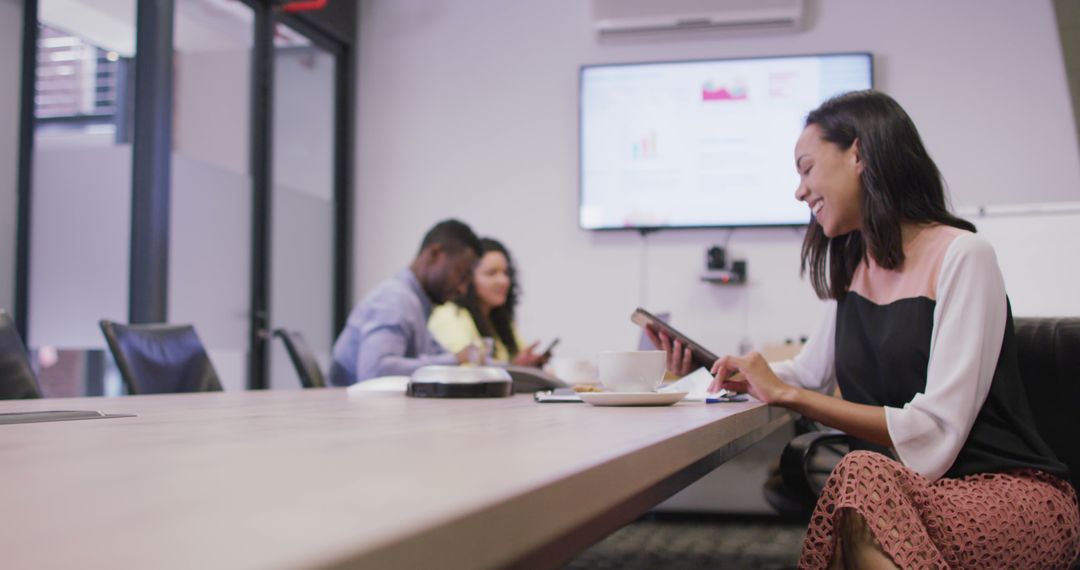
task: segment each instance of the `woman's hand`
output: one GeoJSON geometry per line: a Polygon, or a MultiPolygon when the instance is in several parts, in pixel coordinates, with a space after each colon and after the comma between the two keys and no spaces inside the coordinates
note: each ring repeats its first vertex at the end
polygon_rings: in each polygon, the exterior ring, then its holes
{"type": "Polygon", "coordinates": [[[539,341],[536,341],[518,353],[511,359],[511,364],[519,366],[538,367],[542,366],[546,360],[545,355],[541,353],[536,353],[535,350],[539,344],[539,341]]]}
{"type": "Polygon", "coordinates": [[[749,392],[762,402],[790,409],[808,418],[845,432],[858,438],[886,447],[894,446],[888,430],[884,407],[847,402],[841,399],[783,383],[760,354],[752,353],[744,356],[725,356],[715,362],[712,369],[715,378],[708,391],[713,394],[720,389],[749,392]]]}
{"type": "Polygon", "coordinates": [[[486,359],[482,353],[475,344],[470,344],[454,354],[459,365],[470,364],[475,364],[479,365],[484,363],[486,359]]]}
{"type": "Polygon", "coordinates": [[[650,339],[657,348],[665,351],[667,360],[667,370],[672,374],[679,377],[685,376],[691,372],[694,366],[692,354],[689,348],[682,345],[679,340],[672,341],[663,331],[658,331],[650,326],[646,326],[645,330],[650,339]]]}
{"type": "Polygon", "coordinates": [[[790,399],[791,392],[796,389],[782,382],[773,371],[766,360],[758,353],[751,353],[744,356],[723,356],[715,362],[711,370],[715,378],[708,390],[709,393],[714,393],[722,389],[749,393],[762,402],[781,405],[790,399]]]}

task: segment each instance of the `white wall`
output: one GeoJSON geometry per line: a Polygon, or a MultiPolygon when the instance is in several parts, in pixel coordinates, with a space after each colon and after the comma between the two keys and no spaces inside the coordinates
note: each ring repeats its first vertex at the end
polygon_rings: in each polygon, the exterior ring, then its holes
{"type": "Polygon", "coordinates": [[[979,233],[993,244],[1004,276],[1014,315],[1028,317],[1067,316],[1080,316],[1080,297],[1077,293],[1077,284],[1080,280],[1080,269],[1074,262],[1076,245],[1080,236],[1080,204],[1073,204],[1066,208],[1046,208],[1047,211],[1018,214],[1005,211],[983,217],[976,214],[964,214],[978,226],[979,233]]]}
{"type": "Polygon", "coordinates": [[[22,12],[20,3],[14,0],[0,0],[0,308],[13,312],[16,250],[18,137],[19,131],[21,72],[22,12]]]}
{"type": "Polygon", "coordinates": [[[410,260],[424,231],[437,220],[454,215],[466,220],[480,233],[502,238],[518,258],[525,292],[520,325],[526,337],[562,337],[561,355],[590,355],[600,350],[635,347],[638,334],[627,319],[635,304],[672,311],[675,324],[719,351],[733,351],[743,338],[757,345],[808,332],[820,311],[806,283],[798,278],[799,232],[787,230],[705,230],[660,232],[644,240],[635,233],[590,233],[577,228],[577,72],[581,64],[868,50],[874,53],[877,86],[895,96],[913,116],[961,206],[1018,202],[1080,200],[1080,163],[1051,3],[986,0],[894,2],[883,0],[823,0],[810,3],[809,30],[795,34],[599,42],[590,30],[590,3],[582,0],[524,1],[365,0],[361,6],[355,258],[357,298],[410,260]],[[751,283],[742,287],[724,287],[698,282],[705,249],[730,237],[729,258],[748,258],[751,283]]]}

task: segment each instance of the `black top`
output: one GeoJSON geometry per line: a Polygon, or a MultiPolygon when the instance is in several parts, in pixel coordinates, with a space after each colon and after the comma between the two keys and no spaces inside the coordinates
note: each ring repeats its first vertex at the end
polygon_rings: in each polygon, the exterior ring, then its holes
{"type": "MultiPolygon", "coordinates": [[[[926,389],[927,373],[936,302],[926,297],[903,298],[885,305],[877,305],[855,292],[849,292],[837,305],[835,345],[836,376],[844,399],[863,404],[901,408],[926,389]]],[[[1008,309],[1004,337],[989,393],[959,454],[944,476],[953,478],[983,472],[997,472],[1020,468],[1032,468],[1067,477],[1067,468],[1059,461],[1037,433],[1019,374],[1011,313],[1008,309]]],[[[879,446],[852,438],[852,449],[867,449],[890,454],[879,446]]]]}

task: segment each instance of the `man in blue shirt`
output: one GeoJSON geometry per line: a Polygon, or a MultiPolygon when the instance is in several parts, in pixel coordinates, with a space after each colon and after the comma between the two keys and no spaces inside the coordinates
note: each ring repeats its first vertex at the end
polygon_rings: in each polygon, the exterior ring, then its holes
{"type": "Polygon", "coordinates": [[[419,252],[410,266],[379,285],[352,310],[345,326],[334,344],[330,380],[333,385],[344,386],[379,376],[409,375],[417,368],[427,365],[454,365],[467,361],[470,350],[466,349],[457,354],[450,354],[434,340],[426,325],[433,306],[464,294],[481,253],[481,243],[468,225],[456,220],[446,220],[433,227],[424,237],[419,252]]]}

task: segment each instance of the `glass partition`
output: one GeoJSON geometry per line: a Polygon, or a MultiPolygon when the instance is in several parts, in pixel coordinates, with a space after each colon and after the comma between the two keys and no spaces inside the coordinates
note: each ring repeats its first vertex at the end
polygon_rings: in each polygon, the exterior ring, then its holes
{"type": "Polygon", "coordinates": [[[20,108],[21,64],[22,29],[23,13],[20,3],[0,2],[0,53],[6,54],[0,60],[0,275],[9,276],[0,280],[0,307],[11,313],[15,310],[14,277],[16,268],[18,145],[20,108]]]}
{"type": "Polygon", "coordinates": [[[252,9],[238,0],[176,0],[174,43],[172,188],[169,283],[169,321],[194,324],[227,391],[246,389],[249,314],[250,310],[252,182],[250,160],[251,69],[254,20],[252,9]]]}
{"type": "Polygon", "coordinates": [[[36,128],[34,146],[30,250],[28,346],[33,350],[40,368],[40,380],[45,396],[75,395],[82,392],[116,394],[122,389],[117,375],[103,355],[104,341],[97,324],[102,317],[125,322],[128,311],[128,277],[131,195],[130,90],[135,53],[135,0],[39,0],[39,30],[35,107],[36,128]]]}
{"type": "MultiPolygon", "coordinates": [[[[336,56],[287,26],[278,23],[275,35],[273,116],[272,203],[271,320],[275,328],[285,328],[300,331],[326,372],[332,343],[334,187],[336,56]]],[[[272,343],[269,386],[273,388],[300,388],[298,377],[279,339],[272,343]]]]}
{"type": "MultiPolygon", "coordinates": [[[[265,4],[243,0],[173,0],[172,142],[167,301],[168,322],[194,324],[227,391],[247,388],[253,282],[253,186],[263,167],[253,156],[253,95],[256,15],[293,22],[299,29],[277,22],[273,36],[270,180],[269,241],[269,327],[300,331],[325,369],[333,340],[336,154],[342,131],[336,120],[341,84],[338,47],[298,19],[276,14],[265,4]]],[[[131,228],[137,0],[40,0],[30,232],[28,347],[32,350],[45,396],[116,395],[124,390],[99,328],[101,318],[126,323],[129,314],[131,228]]],[[[270,388],[298,388],[298,377],[279,340],[271,340],[270,388]]],[[[0,0],[0,39],[18,53],[19,6],[0,0]]],[[[18,113],[12,110],[11,141],[0,140],[0,178],[16,178],[18,113]]],[[[0,231],[15,236],[15,190],[0,196],[0,231]]],[[[0,82],[0,105],[18,109],[18,81],[0,82]]],[[[15,266],[15,245],[0,252],[0,264],[15,266]]],[[[14,301],[14,292],[0,286],[0,308],[14,301]]],[[[9,71],[0,63],[0,78],[19,75],[17,60],[9,71]]]]}

